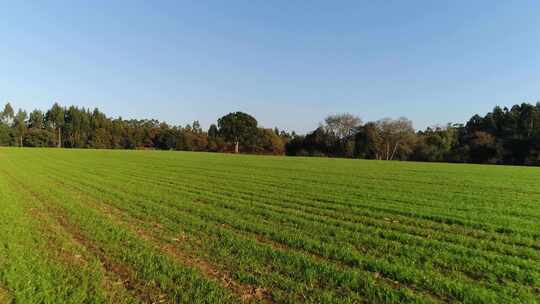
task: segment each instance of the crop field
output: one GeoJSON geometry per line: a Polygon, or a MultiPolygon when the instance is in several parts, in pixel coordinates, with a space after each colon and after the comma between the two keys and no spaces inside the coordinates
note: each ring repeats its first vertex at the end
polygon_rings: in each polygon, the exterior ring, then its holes
{"type": "Polygon", "coordinates": [[[296,158],[177,152],[0,148],[0,303],[449,303],[540,303],[540,168],[373,161],[317,158],[296,158]]]}

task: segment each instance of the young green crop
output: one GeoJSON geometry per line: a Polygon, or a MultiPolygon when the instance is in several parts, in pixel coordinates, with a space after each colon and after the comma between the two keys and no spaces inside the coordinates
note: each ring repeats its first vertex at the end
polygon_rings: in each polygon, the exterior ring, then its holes
{"type": "Polygon", "coordinates": [[[7,236],[0,239],[0,302],[31,303],[234,303],[242,302],[281,303],[431,303],[453,302],[474,303],[534,303],[540,300],[540,172],[538,168],[370,161],[315,158],[295,158],[175,152],[40,149],[0,149],[0,233],[7,236]]]}

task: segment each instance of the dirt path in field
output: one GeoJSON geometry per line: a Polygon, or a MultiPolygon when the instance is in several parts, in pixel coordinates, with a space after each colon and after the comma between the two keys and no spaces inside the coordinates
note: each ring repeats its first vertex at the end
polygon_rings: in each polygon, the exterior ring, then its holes
{"type": "Polygon", "coordinates": [[[96,256],[107,273],[113,274],[117,278],[116,281],[111,283],[121,284],[126,290],[130,292],[143,302],[148,303],[168,303],[167,295],[159,289],[149,285],[142,281],[137,279],[132,269],[125,265],[115,262],[107,256],[107,254],[98,246],[93,242],[85,237],[78,227],[69,223],[67,219],[56,211],[56,218],[59,224],[68,232],[69,232],[78,243],[87,249],[96,256]]]}
{"type": "MultiPolygon", "coordinates": [[[[136,298],[145,303],[164,303],[165,295],[160,291],[149,287],[143,282],[135,280],[133,273],[128,267],[111,261],[98,246],[86,238],[84,236],[78,227],[69,223],[63,214],[62,211],[45,203],[47,200],[43,195],[26,187],[18,180],[11,176],[10,180],[15,187],[20,191],[28,194],[34,202],[39,202],[41,205],[34,205],[28,209],[30,215],[42,224],[39,229],[45,232],[43,234],[51,245],[47,248],[60,263],[82,266],[89,263],[83,253],[87,252],[98,258],[104,271],[103,286],[104,290],[108,292],[111,300],[122,299],[122,293],[118,291],[118,285],[122,285],[124,289],[131,293],[136,298]],[[70,252],[64,251],[57,238],[61,235],[67,236],[70,236],[71,242],[85,249],[79,254],[74,254],[70,252]]],[[[3,304],[2,299],[2,289],[0,286],[0,304],[3,304]]]]}
{"type": "Polygon", "coordinates": [[[12,302],[11,296],[9,294],[7,290],[1,286],[0,287],[0,304],[8,304],[12,302]]]}
{"type": "Polygon", "coordinates": [[[130,281],[125,271],[117,271],[118,267],[116,268],[102,257],[96,254],[97,248],[83,237],[79,232],[75,232],[75,228],[69,226],[63,217],[54,215],[49,209],[48,211],[35,208],[31,208],[29,213],[43,224],[40,228],[45,231],[44,235],[50,245],[47,249],[51,251],[55,255],[55,259],[66,264],[83,267],[91,263],[96,257],[100,262],[103,275],[101,286],[108,296],[111,301],[118,302],[128,296],[117,288],[122,285],[126,291],[134,290],[126,287],[125,281],[130,281]],[[78,252],[68,251],[63,248],[61,242],[57,239],[60,235],[67,237],[71,243],[76,245],[81,250],[78,252]]]}
{"type": "Polygon", "coordinates": [[[186,235],[181,233],[177,236],[169,240],[165,240],[157,233],[164,228],[158,223],[150,223],[155,229],[144,229],[143,226],[148,226],[149,222],[143,222],[134,218],[127,218],[123,211],[112,206],[89,199],[87,195],[75,189],[69,188],[78,193],[80,199],[84,201],[90,207],[98,210],[116,224],[127,228],[143,239],[151,243],[183,265],[197,270],[206,277],[217,282],[222,286],[234,292],[241,299],[246,302],[250,302],[275,303],[269,293],[265,288],[239,283],[233,279],[231,273],[213,265],[202,257],[196,255],[194,251],[182,248],[181,243],[186,242],[192,242],[186,235]]]}
{"type": "MultiPolygon", "coordinates": [[[[158,223],[144,222],[138,219],[127,216],[123,211],[105,203],[97,201],[81,190],[69,186],[59,181],[54,181],[58,186],[69,190],[79,202],[83,202],[88,207],[98,211],[114,223],[129,230],[159,249],[181,264],[185,266],[196,270],[207,278],[218,283],[223,287],[232,291],[245,302],[275,303],[266,288],[239,283],[233,279],[231,273],[222,268],[216,266],[196,254],[194,250],[188,250],[185,246],[181,246],[183,242],[189,242],[193,245],[193,241],[188,239],[186,235],[182,234],[165,241],[159,234],[163,227],[158,223]],[[150,224],[153,229],[144,229],[144,227],[150,224]]],[[[138,298],[144,302],[152,303],[156,302],[156,296],[159,303],[168,303],[167,295],[156,289],[150,289],[142,282],[135,280],[133,272],[127,267],[113,263],[101,249],[83,236],[76,226],[70,224],[64,216],[60,215],[61,211],[52,209],[48,211],[55,216],[60,225],[74,237],[76,241],[98,257],[106,270],[113,273],[120,278],[125,288],[130,291],[134,291],[138,298]],[[152,299],[155,301],[147,301],[152,299]]]]}

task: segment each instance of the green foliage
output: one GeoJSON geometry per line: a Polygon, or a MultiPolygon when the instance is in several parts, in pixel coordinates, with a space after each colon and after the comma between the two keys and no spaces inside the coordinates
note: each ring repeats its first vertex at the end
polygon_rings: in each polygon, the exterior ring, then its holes
{"type": "Polygon", "coordinates": [[[261,140],[256,146],[261,148],[261,152],[267,151],[273,154],[277,155],[281,155],[284,153],[285,147],[283,140],[274,130],[270,129],[259,129],[260,134],[257,137],[261,140]]]}
{"type": "Polygon", "coordinates": [[[458,142],[458,131],[456,127],[449,125],[444,128],[440,127],[436,127],[435,129],[429,128],[424,131],[418,133],[418,141],[414,148],[411,159],[418,161],[433,161],[437,162],[450,161],[452,160],[452,151],[458,142]]]}
{"type": "Polygon", "coordinates": [[[56,140],[54,132],[48,130],[42,129],[32,129],[34,128],[28,130],[24,136],[23,143],[25,147],[54,147],[56,144],[56,140]]]}
{"type": "Polygon", "coordinates": [[[46,117],[50,127],[55,128],[55,129],[62,128],[65,122],[65,110],[58,103],[54,103],[50,110],[46,112],[46,117]]]}
{"type": "Polygon", "coordinates": [[[15,141],[12,129],[5,124],[1,123],[0,124],[0,146],[11,146],[15,145],[15,141]]]}
{"type": "Polygon", "coordinates": [[[14,117],[14,111],[10,103],[8,102],[5,106],[2,112],[0,112],[0,122],[6,125],[11,125],[12,121],[14,117]]]}
{"type": "Polygon", "coordinates": [[[45,126],[45,116],[42,111],[38,110],[35,110],[30,113],[28,121],[28,127],[34,129],[43,129],[45,126]]]}
{"type": "Polygon", "coordinates": [[[219,134],[227,141],[231,143],[235,146],[235,152],[238,153],[240,145],[245,145],[253,142],[257,135],[258,131],[256,119],[248,114],[241,112],[233,112],[235,113],[230,113],[218,119],[219,134]]]}
{"type": "Polygon", "coordinates": [[[23,145],[23,138],[27,129],[26,124],[27,113],[23,110],[19,109],[16,115],[15,115],[13,124],[14,134],[17,137],[19,146],[22,147],[23,145]]]}

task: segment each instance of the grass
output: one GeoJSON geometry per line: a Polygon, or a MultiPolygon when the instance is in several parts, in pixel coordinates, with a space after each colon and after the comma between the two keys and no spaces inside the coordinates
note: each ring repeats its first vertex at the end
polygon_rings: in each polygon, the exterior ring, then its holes
{"type": "Polygon", "coordinates": [[[4,149],[0,153],[0,303],[349,303],[540,303],[540,169],[536,168],[310,158],[294,158],[175,152],[33,149],[4,149]]]}

